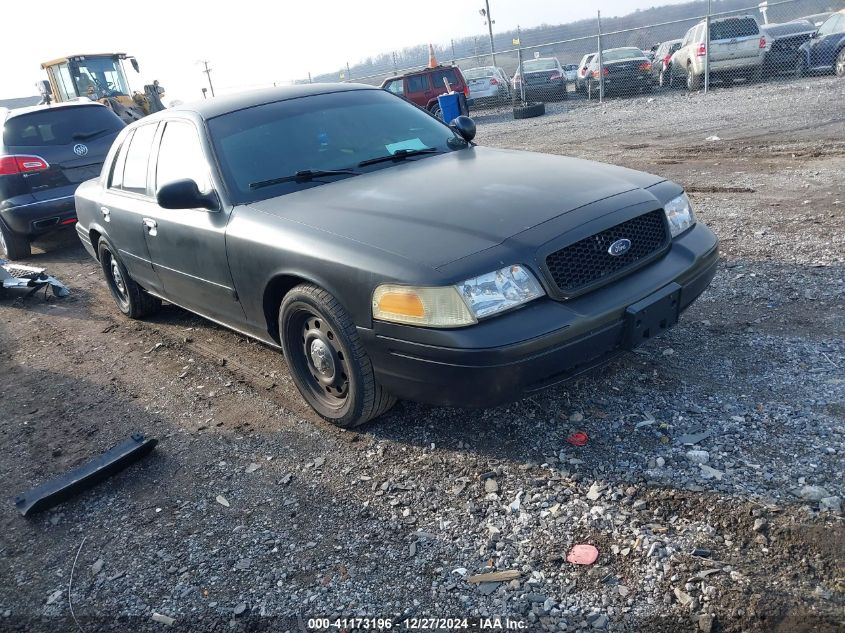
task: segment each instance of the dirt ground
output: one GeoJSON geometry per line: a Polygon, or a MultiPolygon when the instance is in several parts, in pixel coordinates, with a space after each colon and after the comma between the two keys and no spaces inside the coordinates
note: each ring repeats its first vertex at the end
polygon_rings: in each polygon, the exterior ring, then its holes
{"type": "Polygon", "coordinates": [[[326,630],[313,617],[389,617],[407,629],[421,617],[509,617],[529,630],[694,631],[845,631],[845,529],[841,513],[805,488],[823,487],[825,500],[845,497],[845,177],[845,82],[831,78],[714,91],[710,96],[677,94],[550,106],[546,116],[517,123],[493,111],[477,115],[480,144],[574,155],[659,173],[686,186],[700,220],[710,225],[721,239],[722,261],[715,283],[666,337],[582,379],[503,408],[467,412],[401,402],[383,418],[354,432],[339,431],[316,417],[297,394],[280,353],[170,305],[144,323],[124,319],[112,303],[97,263],[88,257],[70,230],[39,243],[29,263],[45,267],[71,288],[72,296],[0,301],[0,475],[8,501],[0,512],[0,631],[74,631],[116,631],[166,629],[153,614],[175,618],[175,630],[326,630]],[[136,431],[160,440],[152,455],[101,485],[45,513],[24,520],[14,510],[13,495],[82,463],[136,431]],[[679,436],[704,429],[712,433],[693,448],[707,450],[713,474],[692,462],[679,436]],[[590,542],[601,552],[596,565],[584,569],[564,562],[569,545],[590,542]],[[467,574],[515,568],[520,578],[493,586],[467,583],[467,574]],[[563,441],[575,429],[589,433],[589,445],[576,449],[563,441]]]}

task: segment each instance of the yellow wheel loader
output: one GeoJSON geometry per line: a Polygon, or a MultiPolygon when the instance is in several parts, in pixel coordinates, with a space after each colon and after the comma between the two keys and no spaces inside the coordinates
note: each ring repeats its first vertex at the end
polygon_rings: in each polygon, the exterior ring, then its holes
{"type": "Polygon", "coordinates": [[[128,60],[135,71],[139,73],[139,66],[136,59],[123,53],[107,53],[68,56],[42,63],[41,67],[46,71],[48,79],[37,83],[42,99],[42,103],[63,102],[81,99],[87,99],[99,102],[111,108],[120,118],[129,123],[149,114],[165,109],[160,99],[165,93],[156,81],[144,87],[144,91],[131,93],[123,65],[124,60],[128,60]]]}

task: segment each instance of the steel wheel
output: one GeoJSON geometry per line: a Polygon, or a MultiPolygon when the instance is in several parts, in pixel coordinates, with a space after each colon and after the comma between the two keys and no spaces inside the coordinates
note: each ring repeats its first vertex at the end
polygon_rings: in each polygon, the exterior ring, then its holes
{"type": "Polygon", "coordinates": [[[127,316],[135,319],[147,316],[157,311],[161,306],[161,301],[149,294],[130,277],[123,264],[110,246],[105,240],[101,240],[97,246],[98,255],[108,288],[121,312],[127,316]]]}
{"type": "Polygon", "coordinates": [[[288,292],[281,301],[278,320],[281,343],[293,381],[304,398],[320,416],[339,427],[348,428],[359,425],[384,413],[395,403],[395,399],[381,387],[375,376],[372,364],[359,338],[355,324],[337,300],[325,290],[311,284],[301,284],[288,292]]]}
{"type": "Polygon", "coordinates": [[[298,369],[306,370],[300,374],[306,377],[306,383],[312,395],[326,406],[336,410],[342,408],[348,395],[349,383],[347,359],[335,333],[327,321],[311,310],[302,308],[291,314],[290,328],[299,328],[301,335],[300,353],[288,360],[298,365],[298,369]]]}
{"type": "Polygon", "coordinates": [[[102,264],[106,279],[107,284],[114,298],[122,312],[128,313],[129,309],[129,296],[125,279],[119,263],[117,259],[113,257],[111,251],[104,249],[102,264]]]}

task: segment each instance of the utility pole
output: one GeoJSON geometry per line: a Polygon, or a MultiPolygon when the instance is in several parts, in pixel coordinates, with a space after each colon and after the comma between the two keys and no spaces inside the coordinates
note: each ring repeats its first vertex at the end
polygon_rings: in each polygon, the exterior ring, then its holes
{"type": "Polygon", "coordinates": [[[490,44],[492,64],[494,66],[496,66],[495,53],[494,40],[492,31],[492,27],[493,21],[490,14],[489,0],[485,0],[487,22],[490,44]]]}
{"type": "Polygon", "coordinates": [[[207,76],[208,81],[210,90],[213,98],[215,95],[212,83],[210,76],[210,73],[212,69],[208,67],[209,61],[207,60],[201,60],[200,63],[204,64],[205,69],[203,71],[207,76]]]}
{"type": "Polygon", "coordinates": [[[454,65],[455,61],[455,50],[454,41],[455,40],[451,39],[452,58],[452,62],[454,65]]]}

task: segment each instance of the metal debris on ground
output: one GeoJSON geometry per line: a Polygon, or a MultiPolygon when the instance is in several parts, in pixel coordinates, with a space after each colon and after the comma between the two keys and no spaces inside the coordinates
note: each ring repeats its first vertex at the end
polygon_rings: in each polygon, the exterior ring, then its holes
{"type": "Polygon", "coordinates": [[[146,438],[141,433],[134,433],[128,440],[112,448],[90,461],[15,498],[15,504],[22,516],[26,516],[54,506],[82,491],[88,489],[150,453],[157,444],[158,439],[146,438]]]}
{"type": "Polygon", "coordinates": [[[0,296],[17,292],[26,296],[32,295],[42,288],[51,289],[56,297],[64,298],[71,293],[66,286],[53,277],[46,274],[45,269],[14,264],[0,258],[0,296]]]}

